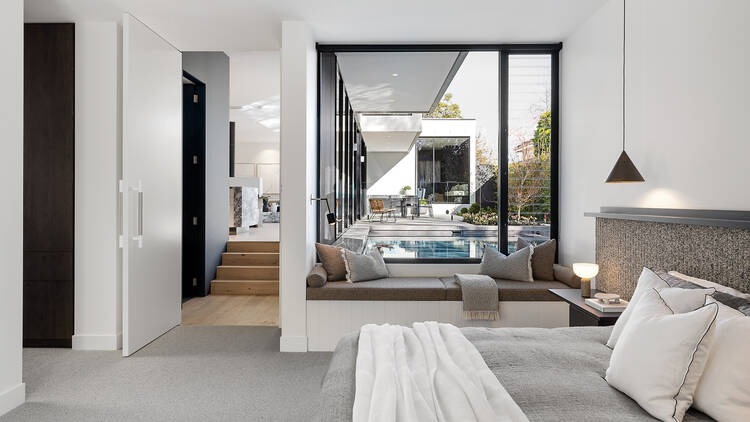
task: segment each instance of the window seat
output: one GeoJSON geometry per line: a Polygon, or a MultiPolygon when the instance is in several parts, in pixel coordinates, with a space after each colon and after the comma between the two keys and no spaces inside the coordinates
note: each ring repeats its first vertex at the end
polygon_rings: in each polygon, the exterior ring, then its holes
{"type": "MultiPolygon", "coordinates": [[[[307,300],[374,301],[462,301],[461,288],[455,282],[454,277],[391,277],[376,280],[353,283],[348,283],[344,281],[328,282],[321,287],[307,287],[306,296],[307,300]]],[[[548,289],[573,288],[579,287],[580,280],[575,277],[570,269],[559,265],[555,265],[555,273],[556,281],[541,281],[528,282],[496,279],[500,301],[506,302],[541,301],[560,301],[559,297],[549,293],[548,289]]]]}

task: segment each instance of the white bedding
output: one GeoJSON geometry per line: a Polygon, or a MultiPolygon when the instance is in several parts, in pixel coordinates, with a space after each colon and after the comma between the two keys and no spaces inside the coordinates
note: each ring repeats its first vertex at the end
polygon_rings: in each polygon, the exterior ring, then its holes
{"type": "Polygon", "coordinates": [[[433,322],[413,323],[412,328],[390,325],[365,325],[360,330],[355,379],[356,385],[353,412],[353,422],[408,421],[476,421],[503,422],[528,421],[526,416],[487,366],[484,360],[476,349],[454,325],[433,322]]]}

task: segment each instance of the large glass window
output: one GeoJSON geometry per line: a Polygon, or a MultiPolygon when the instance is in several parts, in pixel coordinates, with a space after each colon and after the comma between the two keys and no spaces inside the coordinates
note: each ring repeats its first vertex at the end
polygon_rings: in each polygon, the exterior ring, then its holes
{"type": "Polygon", "coordinates": [[[440,204],[468,204],[470,200],[470,179],[472,172],[470,168],[470,155],[471,149],[469,137],[459,138],[433,138],[419,138],[417,142],[417,186],[424,192],[424,196],[433,203],[440,204]]]}
{"type": "Polygon", "coordinates": [[[557,236],[557,99],[558,45],[480,47],[458,51],[447,45],[422,50],[417,46],[393,47],[393,51],[383,51],[383,47],[320,45],[319,128],[320,195],[328,197],[337,219],[333,226],[327,226],[324,203],[319,209],[319,240],[328,243],[366,234],[366,248],[379,247],[390,262],[479,261],[487,245],[506,253],[514,253],[519,238],[537,245],[557,236]]]}
{"type": "Polygon", "coordinates": [[[517,240],[522,238],[530,243],[539,244],[551,238],[551,134],[552,127],[551,104],[551,58],[550,54],[540,55],[526,55],[510,54],[508,58],[508,219],[507,241],[509,253],[514,251],[517,240]]]}

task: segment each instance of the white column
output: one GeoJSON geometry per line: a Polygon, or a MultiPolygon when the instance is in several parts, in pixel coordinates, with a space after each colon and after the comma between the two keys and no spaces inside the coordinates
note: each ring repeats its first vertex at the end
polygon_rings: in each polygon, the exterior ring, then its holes
{"type": "Polygon", "coordinates": [[[315,207],[310,201],[310,196],[316,193],[317,177],[317,56],[314,37],[307,23],[296,21],[284,21],[282,26],[281,73],[281,150],[280,281],[280,320],[281,332],[280,350],[287,352],[307,352],[306,313],[306,275],[313,266],[315,258],[316,220],[315,207]]]}
{"type": "Polygon", "coordinates": [[[121,256],[118,244],[119,226],[118,181],[121,177],[121,92],[120,63],[121,49],[120,30],[117,23],[113,22],[78,22],[75,27],[75,67],[76,71],[75,112],[76,124],[75,149],[75,291],[73,348],[83,350],[115,350],[121,347],[122,332],[121,309],[121,256]]]}
{"type": "Polygon", "coordinates": [[[2,238],[0,245],[0,348],[0,416],[23,403],[25,399],[25,386],[22,382],[22,261],[23,239],[23,86],[23,0],[4,0],[0,5],[0,52],[3,58],[3,64],[0,68],[0,78],[5,84],[3,99],[0,103],[0,132],[3,138],[3,151],[0,155],[0,175],[3,203],[0,207],[0,231],[2,238]]]}

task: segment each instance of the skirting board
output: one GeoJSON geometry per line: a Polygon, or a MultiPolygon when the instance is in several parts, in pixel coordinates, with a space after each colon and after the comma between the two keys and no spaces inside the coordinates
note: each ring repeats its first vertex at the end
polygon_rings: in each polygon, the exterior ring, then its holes
{"type": "Polygon", "coordinates": [[[308,345],[308,338],[300,336],[286,336],[282,335],[280,338],[280,352],[307,352],[308,350],[307,343],[308,345]]]}
{"type": "Polygon", "coordinates": [[[77,334],[72,337],[72,349],[77,350],[118,350],[122,348],[122,334],[118,333],[117,335],[81,335],[77,334]]]}
{"type": "Polygon", "coordinates": [[[462,301],[322,301],[312,300],[307,302],[307,328],[308,342],[307,346],[309,351],[333,351],[340,338],[349,333],[357,331],[363,325],[370,323],[380,324],[387,323],[405,325],[410,325],[414,322],[427,321],[436,321],[450,323],[460,327],[539,327],[544,328],[567,327],[569,322],[568,304],[564,302],[547,301],[539,302],[500,302],[500,319],[495,321],[476,321],[463,319],[462,301]]]}
{"type": "Polygon", "coordinates": [[[19,406],[25,402],[25,383],[21,383],[16,386],[10,389],[0,393],[0,416],[19,406]]]}

